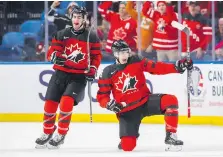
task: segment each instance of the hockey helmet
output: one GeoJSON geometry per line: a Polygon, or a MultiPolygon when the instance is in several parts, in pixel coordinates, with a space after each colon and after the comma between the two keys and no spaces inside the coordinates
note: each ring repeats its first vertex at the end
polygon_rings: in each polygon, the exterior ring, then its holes
{"type": "Polygon", "coordinates": [[[118,40],[114,41],[111,47],[113,53],[123,51],[128,51],[130,54],[130,49],[128,45],[125,41],[120,39],[121,40],[118,40]]]}
{"type": "Polygon", "coordinates": [[[73,6],[72,9],[71,14],[71,18],[72,18],[74,13],[79,14],[81,14],[85,20],[87,13],[87,11],[85,7],[75,6],[73,6]]]}

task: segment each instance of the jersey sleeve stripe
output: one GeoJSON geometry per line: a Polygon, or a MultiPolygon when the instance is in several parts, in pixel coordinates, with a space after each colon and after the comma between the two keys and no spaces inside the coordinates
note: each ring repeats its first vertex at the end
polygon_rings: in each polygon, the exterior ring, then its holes
{"type": "Polygon", "coordinates": [[[97,94],[99,95],[110,94],[111,92],[110,91],[104,92],[102,92],[98,91],[97,94]]]}
{"type": "Polygon", "coordinates": [[[99,87],[112,87],[112,85],[110,84],[98,84],[99,87]]]}

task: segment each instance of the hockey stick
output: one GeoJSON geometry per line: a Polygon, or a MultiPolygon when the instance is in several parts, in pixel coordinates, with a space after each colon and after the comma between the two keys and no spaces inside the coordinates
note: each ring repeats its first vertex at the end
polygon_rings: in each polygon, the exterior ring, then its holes
{"type": "MultiPolygon", "coordinates": [[[[91,63],[90,62],[90,44],[89,42],[90,38],[90,34],[94,27],[93,27],[94,25],[93,24],[96,20],[95,18],[91,25],[88,33],[87,41],[87,45],[88,59],[88,67],[86,72],[87,74],[90,70],[91,63]]],[[[90,103],[90,120],[91,124],[93,122],[92,107],[92,102],[91,87],[91,81],[88,81],[88,95],[90,103]]]]}
{"type": "MultiPolygon", "coordinates": [[[[188,62],[190,59],[190,32],[189,28],[175,21],[172,21],[171,25],[175,28],[176,28],[181,31],[185,33],[187,37],[187,55],[186,55],[188,62]]],[[[190,72],[191,71],[187,70],[187,90],[188,106],[188,118],[192,117],[191,116],[190,99],[190,90],[189,92],[190,84],[190,72]]]]}

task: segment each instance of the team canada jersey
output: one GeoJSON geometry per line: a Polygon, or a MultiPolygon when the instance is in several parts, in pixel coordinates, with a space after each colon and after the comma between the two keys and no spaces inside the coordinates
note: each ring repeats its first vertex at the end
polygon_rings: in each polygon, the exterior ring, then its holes
{"type": "Polygon", "coordinates": [[[52,43],[50,47],[47,55],[49,61],[51,54],[55,51],[67,56],[68,59],[66,61],[64,65],[65,66],[54,65],[53,68],[56,69],[67,72],[72,73],[84,73],[85,69],[86,71],[88,67],[88,56],[89,58],[90,56],[90,67],[91,66],[97,69],[100,64],[102,56],[101,53],[99,40],[96,34],[93,32],[90,33],[89,41],[89,45],[90,55],[88,53],[88,42],[87,44],[88,38],[88,32],[89,32],[86,28],[81,34],[75,34],[75,33],[72,28],[67,28],[58,32],[54,38],[52,39],[52,43]]]}
{"type": "Polygon", "coordinates": [[[172,6],[167,6],[167,10],[165,14],[161,15],[158,11],[156,11],[152,8],[151,7],[151,2],[148,1],[144,3],[142,11],[145,17],[150,18],[154,23],[155,24],[154,29],[154,35],[153,42],[152,44],[154,49],[159,50],[177,50],[178,48],[178,30],[170,25],[172,21],[177,21],[177,17],[175,12],[173,10],[172,6]],[[165,24],[166,24],[164,28],[161,28],[160,25],[161,22],[165,22],[165,24]]]}
{"type": "Polygon", "coordinates": [[[172,73],[178,73],[176,69],[174,64],[159,62],[155,62],[151,60],[146,59],[142,59],[137,56],[133,56],[129,58],[128,63],[124,65],[122,64],[115,64],[107,66],[103,71],[99,78],[98,84],[99,88],[97,95],[97,99],[101,107],[105,108],[107,104],[110,100],[110,94],[112,91],[112,94],[117,103],[124,103],[128,105],[120,112],[125,112],[131,110],[140,106],[144,104],[148,99],[150,91],[146,84],[146,80],[143,72],[148,72],[151,74],[162,75],[172,73]]]}
{"type": "Polygon", "coordinates": [[[111,46],[114,40],[118,40],[121,39],[125,41],[128,44],[132,51],[136,51],[137,31],[136,33],[137,25],[137,21],[130,17],[129,18],[124,20],[120,18],[120,16],[119,14],[109,10],[107,10],[111,7],[112,3],[113,2],[108,1],[106,2],[102,2],[104,3],[100,4],[98,9],[102,16],[103,17],[104,17],[106,21],[110,22],[110,28],[108,36],[106,48],[106,52],[111,53],[111,46]]]}
{"type": "MultiPolygon", "coordinates": [[[[184,25],[190,28],[190,51],[193,52],[193,50],[194,50],[200,47],[204,50],[206,49],[208,44],[210,41],[212,34],[212,28],[209,26],[206,18],[200,14],[198,14],[194,17],[190,14],[184,14],[182,18],[183,24],[184,25]]],[[[182,52],[186,52],[187,51],[187,47],[186,34],[184,33],[182,33],[182,52]]]]}

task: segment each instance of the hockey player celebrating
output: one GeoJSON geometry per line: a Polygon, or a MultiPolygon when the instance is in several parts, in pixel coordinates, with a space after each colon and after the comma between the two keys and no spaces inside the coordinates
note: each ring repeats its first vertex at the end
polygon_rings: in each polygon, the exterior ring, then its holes
{"type": "Polygon", "coordinates": [[[36,140],[36,148],[40,148],[48,146],[48,148],[58,148],[64,141],[66,135],[69,129],[69,125],[71,118],[72,114],[73,106],[78,104],[82,91],[84,91],[86,85],[86,81],[93,81],[98,67],[100,64],[102,56],[101,57],[100,45],[99,40],[97,36],[94,32],[89,32],[89,30],[85,28],[85,23],[86,9],[82,7],[75,6],[72,11],[72,21],[73,27],[67,28],[62,30],[57,33],[48,52],[48,57],[54,64],[55,73],[51,77],[48,88],[46,93],[44,109],[43,135],[36,140]],[[59,106],[60,111],[58,121],[58,133],[53,138],[53,134],[56,129],[55,121],[56,119],[56,112],[59,106]],[[90,57],[90,68],[89,70],[88,58],[90,57]]]}
{"type": "Polygon", "coordinates": [[[139,127],[142,119],[147,116],[158,115],[163,115],[166,123],[166,134],[165,143],[172,149],[177,149],[178,147],[183,145],[183,141],[177,139],[176,135],[178,123],[178,101],[176,96],[168,94],[152,94],[146,85],[146,80],[144,74],[144,72],[157,75],[162,75],[174,73],[183,73],[186,69],[190,70],[193,68],[193,64],[192,60],[187,61],[186,59],[179,60],[174,64],[159,62],[154,62],[145,58],[143,60],[137,56],[130,56],[130,49],[126,42],[121,40],[115,41],[112,45],[112,51],[116,59],[116,64],[108,65],[103,71],[99,79],[98,83],[99,89],[97,93],[97,99],[101,107],[115,112],[119,120],[119,129],[121,142],[120,143],[119,148],[125,151],[131,151],[135,148],[136,144],[136,140],[139,135],[139,127]],[[114,99],[110,99],[110,95],[111,91],[114,99]]]}

